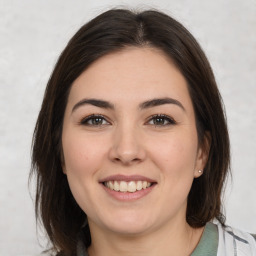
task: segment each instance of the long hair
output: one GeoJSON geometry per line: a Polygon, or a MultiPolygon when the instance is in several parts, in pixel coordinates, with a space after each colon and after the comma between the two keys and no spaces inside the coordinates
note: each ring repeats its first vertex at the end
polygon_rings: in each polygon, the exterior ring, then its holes
{"type": "Polygon", "coordinates": [[[121,9],[112,9],[98,16],[80,28],[78,32],[73,36],[60,56],[48,82],[34,132],[32,151],[32,160],[31,175],[35,174],[37,183],[35,208],[37,219],[41,221],[53,246],[53,251],[66,256],[75,255],[77,241],[81,235],[86,247],[90,245],[90,233],[86,215],[77,204],[69,188],[66,175],[62,172],[62,150],[61,139],[64,114],[71,86],[75,79],[95,61],[105,55],[131,46],[140,47],[152,47],[162,50],[175,64],[187,81],[189,93],[192,100],[196,118],[196,123],[199,143],[203,143],[203,139],[206,135],[210,142],[209,157],[202,176],[194,180],[188,199],[186,218],[191,227],[202,227],[209,221],[216,218],[224,225],[224,219],[222,213],[221,195],[227,174],[229,169],[230,157],[229,140],[225,115],[220,94],[218,90],[212,70],[206,56],[197,42],[187,29],[174,19],[163,13],[153,10],[139,12],[121,9]]]}

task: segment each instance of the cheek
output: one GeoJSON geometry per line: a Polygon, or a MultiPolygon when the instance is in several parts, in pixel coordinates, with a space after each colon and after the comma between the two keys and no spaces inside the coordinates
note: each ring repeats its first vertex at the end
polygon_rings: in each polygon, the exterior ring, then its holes
{"type": "Polygon", "coordinates": [[[197,141],[190,136],[188,137],[180,135],[175,134],[175,136],[171,136],[167,137],[163,140],[157,140],[153,141],[152,146],[150,146],[151,150],[151,154],[153,159],[163,166],[163,169],[168,169],[172,170],[179,169],[182,167],[186,169],[191,168],[195,163],[197,152],[197,141]]]}
{"type": "Polygon", "coordinates": [[[91,138],[84,136],[78,132],[76,133],[65,133],[68,135],[63,134],[63,138],[62,138],[64,158],[66,171],[72,173],[72,175],[85,176],[90,175],[96,170],[101,158],[103,153],[102,151],[102,147],[91,138]]]}
{"type": "Polygon", "coordinates": [[[62,141],[64,157],[66,173],[69,185],[72,193],[74,197],[78,204],[85,213],[89,212],[88,206],[95,204],[92,199],[95,192],[95,182],[97,179],[97,172],[100,168],[102,155],[103,153],[101,144],[95,143],[95,139],[90,136],[84,136],[84,133],[73,131],[71,132],[63,131],[62,141]]]}
{"type": "Polygon", "coordinates": [[[175,199],[180,198],[180,201],[184,201],[188,194],[192,184],[194,177],[194,170],[196,162],[197,150],[197,138],[196,134],[190,133],[174,133],[165,137],[169,139],[162,140],[158,140],[154,141],[154,147],[152,144],[151,148],[154,148],[154,152],[151,151],[151,155],[155,165],[159,167],[160,171],[160,177],[162,182],[164,183],[163,192],[169,194],[167,201],[171,200],[175,201],[175,199]]]}

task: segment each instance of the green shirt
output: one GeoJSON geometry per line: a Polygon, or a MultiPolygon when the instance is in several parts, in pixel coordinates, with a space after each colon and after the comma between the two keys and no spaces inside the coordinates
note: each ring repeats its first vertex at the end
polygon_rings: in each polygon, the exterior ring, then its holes
{"type": "MultiPolygon", "coordinates": [[[[197,246],[191,255],[192,256],[217,256],[218,242],[218,229],[216,225],[210,222],[208,222],[205,227],[204,231],[200,240],[197,246]]],[[[85,247],[80,245],[80,247],[79,245],[77,256],[88,256],[88,255],[85,251],[85,247]]]]}
{"type": "Polygon", "coordinates": [[[218,229],[216,225],[210,222],[208,222],[205,227],[204,231],[198,245],[197,246],[191,255],[192,256],[217,256],[218,242],[218,229]]]}

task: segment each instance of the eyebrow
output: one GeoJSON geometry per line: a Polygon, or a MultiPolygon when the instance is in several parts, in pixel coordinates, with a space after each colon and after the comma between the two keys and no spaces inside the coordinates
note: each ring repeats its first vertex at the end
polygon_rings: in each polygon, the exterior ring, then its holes
{"type": "MultiPolygon", "coordinates": [[[[141,110],[146,109],[153,107],[162,105],[167,104],[173,104],[179,106],[184,112],[185,110],[185,109],[181,102],[175,99],[167,97],[163,98],[158,98],[146,101],[140,104],[139,107],[141,110]]],[[[76,111],[75,110],[81,106],[86,105],[91,105],[102,108],[106,109],[110,109],[112,110],[114,109],[114,105],[111,103],[107,101],[98,99],[82,99],[82,100],[75,104],[73,108],[72,107],[72,112],[76,111]]]]}
{"type": "Polygon", "coordinates": [[[183,105],[182,106],[181,102],[175,99],[167,97],[163,98],[160,98],[154,99],[141,103],[139,106],[140,109],[144,109],[148,108],[162,105],[167,104],[173,104],[178,106],[183,110],[185,111],[185,109],[183,105]]]}
{"type": "Polygon", "coordinates": [[[107,109],[114,109],[114,105],[106,101],[98,99],[82,99],[82,100],[75,104],[73,108],[72,107],[72,112],[74,112],[78,107],[89,104],[90,105],[91,105],[102,108],[107,109]]]}

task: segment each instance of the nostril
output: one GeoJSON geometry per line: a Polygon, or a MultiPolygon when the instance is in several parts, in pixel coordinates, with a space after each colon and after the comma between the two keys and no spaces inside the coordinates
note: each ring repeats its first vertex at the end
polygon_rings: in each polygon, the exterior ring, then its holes
{"type": "Polygon", "coordinates": [[[134,159],[126,158],[115,158],[114,161],[118,163],[123,163],[125,165],[129,165],[135,163],[141,162],[142,160],[138,158],[132,158],[134,159]]]}

